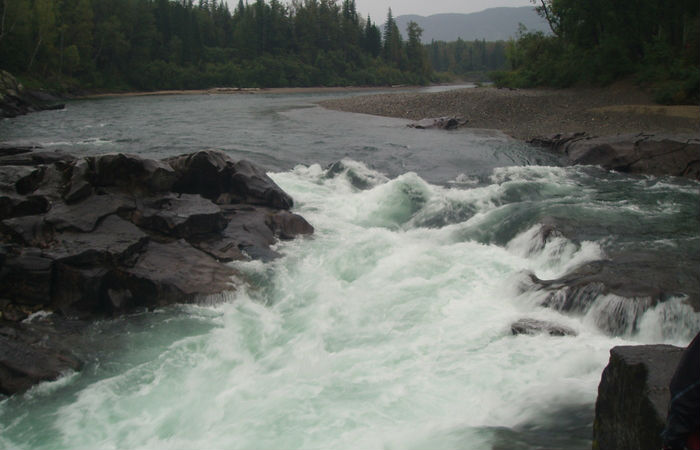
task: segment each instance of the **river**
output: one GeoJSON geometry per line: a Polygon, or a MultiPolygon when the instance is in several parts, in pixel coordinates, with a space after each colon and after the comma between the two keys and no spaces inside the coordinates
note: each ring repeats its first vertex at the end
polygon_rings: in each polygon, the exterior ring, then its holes
{"type": "Polygon", "coordinates": [[[598,382],[612,346],[639,343],[687,344],[700,327],[700,317],[678,297],[650,309],[633,325],[612,330],[601,325],[609,315],[627,313],[602,304],[581,314],[565,314],[539,306],[537,293],[521,289],[530,272],[545,280],[560,277],[577,266],[631,248],[655,252],[687,270],[700,250],[698,183],[666,177],[627,176],[589,167],[561,167],[552,156],[493,131],[463,129],[451,132],[408,129],[407,121],[324,110],[314,102],[344,94],[189,95],[71,101],[65,111],[49,111],[0,122],[0,143],[33,143],[82,155],[121,151],[159,158],[213,147],[262,165],[295,200],[295,210],[317,228],[314,237],[278,243],[276,250],[285,256],[270,263],[235,263],[249,281],[246,288],[202,304],[168,308],[97,323],[88,329],[89,352],[85,369],[0,402],[0,447],[43,449],[178,448],[245,449],[589,449],[598,382]],[[512,335],[510,325],[522,317],[550,321],[573,329],[577,336],[512,335]],[[535,245],[537,231],[545,217],[565,218],[577,226],[575,236],[557,237],[542,246],[535,245]]]}

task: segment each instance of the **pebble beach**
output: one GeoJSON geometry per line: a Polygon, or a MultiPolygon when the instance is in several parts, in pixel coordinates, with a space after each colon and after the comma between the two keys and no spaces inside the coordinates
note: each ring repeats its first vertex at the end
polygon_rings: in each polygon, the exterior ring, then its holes
{"type": "Polygon", "coordinates": [[[466,88],[435,93],[402,92],[370,95],[322,101],[320,105],[330,109],[414,120],[447,116],[456,116],[467,120],[466,128],[497,129],[517,139],[524,140],[561,133],[585,132],[592,135],[605,136],[625,133],[656,132],[677,134],[697,133],[700,128],[700,108],[696,106],[663,106],[654,104],[649,94],[630,86],[615,86],[604,88],[544,89],[500,89],[493,87],[466,88]]]}

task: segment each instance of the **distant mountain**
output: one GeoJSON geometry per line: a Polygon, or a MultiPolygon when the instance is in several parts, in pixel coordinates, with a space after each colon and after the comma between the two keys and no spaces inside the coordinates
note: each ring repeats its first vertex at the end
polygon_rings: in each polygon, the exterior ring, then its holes
{"type": "Polygon", "coordinates": [[[415,15],[404,15],[396,17],[397,24],[405,38],[407,24],[411,21],[416,22],[423,30],[422,41],[429,44],[432,40],[455,41],[459,38],[467,41],[484,39],[488,41],[506,40],[517,35],[519,23],[525,25],[528,30],[550,32],[547,22],[536,13],[533,7],[505,7],[491,8],[480,12],[467,14],[435,14],[427,17],[415,15]]]}

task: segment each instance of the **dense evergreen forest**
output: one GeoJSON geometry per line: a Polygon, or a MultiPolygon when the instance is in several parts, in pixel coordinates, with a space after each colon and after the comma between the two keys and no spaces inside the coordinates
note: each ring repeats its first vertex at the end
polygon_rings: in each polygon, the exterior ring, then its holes
{"type": "Polygon", "coordinates": [[[260,87],[420,84],[429,82],[432,72],[425,48],[421,43],[421,29],[414,23],[410,23],[403,38],[389,10],[384,27],[380,28],[369,18],[361,18],[353,0],[292,0],[289,4],[274,0],[240,1],[232,12],[224,1],[200,0],[196,3],[191,0],[0,0],[0,68],[20,76],[26,81],[39,80],[56,88],[188,89],[221,86],[260,87]]]}
{"type": "Polygon", "coordinates": [[[468,79],[478,80],[486,78],[489,72],[507,69],[508,65],[505,41],[488,42],[484,40],[466,41],[459,39],[454,42],[434,41],[426,46],[429,60],[433,69],[437,72],[468,79]]]}
{"type": "Polygon", "coordinates": [[[638,0],[620,1],[598,0],[533,0],[537,10],[549,23],[553,34],[533,33],[522,29],[517,40],[510,42],[507,51],[512,70],[495,75],[497,84],[521,87],[548,85],[565,87],[578,83],[607,84],[623,78],[631,78],[643,85],[649,86],[656,92],[656,100],[662,103],[697,103],[700,99],[700,25],[698,0],[638,0]]]}

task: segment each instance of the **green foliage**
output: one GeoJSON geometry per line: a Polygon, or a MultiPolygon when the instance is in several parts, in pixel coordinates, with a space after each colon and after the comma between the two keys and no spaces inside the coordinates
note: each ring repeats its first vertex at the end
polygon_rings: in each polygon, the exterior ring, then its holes
{"type": "Polygon", "coordinates": [[[420,30],[415,27],[409,30],[410,41],[404,43],[393,19],[387,41],[383,43],[381,30],[369,19],[361,19],[352,0],[293,0],[290,4],[277,0],[240,1],[232,12],[223,0],[118,0],[0,0],[0,67],[27,79],[55,81],[67,88],[80,84],[87,88],[154,89],[187,89],[220,86],[271,87],[325,85],[329,86],[425,83],[433,74],[420,43],[420,30]]]}
{"type": "Polygon", "coordinates": [[[632,77],[655,90],[658,101],[666,103],[698,103],[700,57],[698,15],[699,5],[697,1],[681,0],[670,2],[662,0],[635,0],[631,3],[597,1],[583,2],[576,0],[532,0],[538,4],[537,11],[549,21],[553,34],[548,36],[521,29],[518,38],[508,43],[507,54],[512,72],[497,72],[492,75],[498,85],[517,87],[552,86],[563,87],[578,83],[605,85],[622,78],[632,77]]]}

